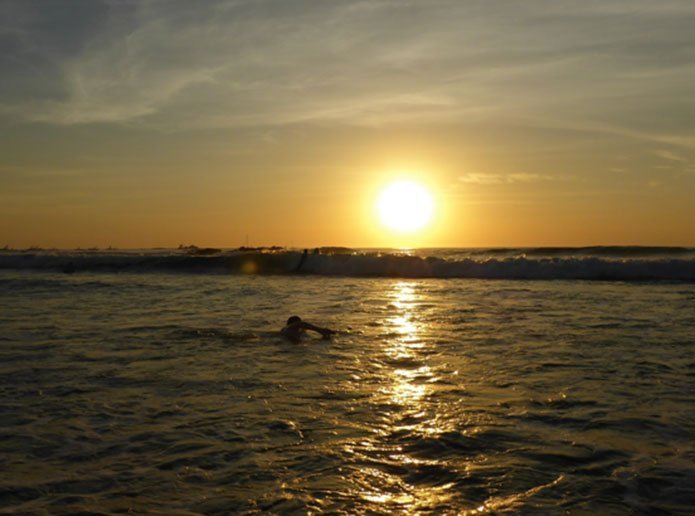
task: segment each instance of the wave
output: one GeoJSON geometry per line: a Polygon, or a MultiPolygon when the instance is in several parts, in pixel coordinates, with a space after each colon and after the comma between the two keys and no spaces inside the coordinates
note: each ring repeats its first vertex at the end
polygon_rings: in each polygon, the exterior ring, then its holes
{"type": "Polygon", "coordinates": [[[695,282],[695,258],[675,257],[609,259],[603,256],[530,256],[526,254],[502,257],[492,257],[485,255],[455,259],[438,256],[420,256],[395,253],[362,252],[312,253],[285,250],[261,251],[222,251],[213,255],[199,255],[160,250],[151,252],[114,252],[34,251],[28,252],[6,251],[0,253],[0,269],[55,271],[69,273],[85,271],[98,272],[162,272],[185,273],[260,274],[309,274],[329,276],[427,278],[527,279],[565,279],[633,281],[665,280],[695,282]]]}
{"type": "Polygon", "coordinates": [[[512,248],[479,248],[457,249],[427,249],[420,252],[433,252],[437,255],[450,256],[481,257],[523,257],[527,256],[538,257],[600,257],[617,258],[684,257],[695,258],[695,248],[687,247],[645,246],[588,246],[586,247],[544,247],[512,248]]]}
{"type": "Polygon", "coordinates": [[[529,255],[544,256],[599,256],[622,257],[675,256],[673,255],[686,256],[691,256],[695,255],[695,249],[684,247],[650,246],[590,246],[573,248],[563,247],[546,247],[525,249],[525,254],[529,255]]]}

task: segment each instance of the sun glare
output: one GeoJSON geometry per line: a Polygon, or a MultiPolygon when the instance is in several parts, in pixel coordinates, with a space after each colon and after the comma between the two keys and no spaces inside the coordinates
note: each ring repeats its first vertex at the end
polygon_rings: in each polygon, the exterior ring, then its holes
{"type": "Polygon", "coordinates": [[[424,187],[417,183],[410,181],[399,181],[391,184],[384,189],[378,199],[377,207],[380,220],[389,229],[402,233],[411,233],[423,228],[431,219],[434,207],[432,196],[424,187]]]}

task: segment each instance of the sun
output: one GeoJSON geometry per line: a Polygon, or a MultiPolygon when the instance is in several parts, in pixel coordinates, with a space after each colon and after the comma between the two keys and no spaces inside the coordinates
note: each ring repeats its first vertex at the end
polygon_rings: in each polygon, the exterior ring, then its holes
{"type": "Polygon", "coordinates": [[[381,193],[377,202],[377,208],[380,220],[383,225],[394,231],[401,233],[412,233],[421,229],[430,222],[434,209],[433,199],[429,192],[420,184],[410,181],[397,181],[387,186],[381,193]]]}

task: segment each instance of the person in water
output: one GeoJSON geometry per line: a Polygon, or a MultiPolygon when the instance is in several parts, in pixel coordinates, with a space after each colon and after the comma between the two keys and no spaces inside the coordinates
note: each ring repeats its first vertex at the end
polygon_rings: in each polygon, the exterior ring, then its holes
{"type": "Polygon", "coordinates": [[[281,331],[282,335],[293,340],[299,340],[304,333],[308,330],[314,331],[320,334],[323,338],[327,338],[331,335],[336,333],[335,331],[327,328],[323,328],[304,321],[298,316],[294,315],[289,318],[285,326],[281,331]]]}

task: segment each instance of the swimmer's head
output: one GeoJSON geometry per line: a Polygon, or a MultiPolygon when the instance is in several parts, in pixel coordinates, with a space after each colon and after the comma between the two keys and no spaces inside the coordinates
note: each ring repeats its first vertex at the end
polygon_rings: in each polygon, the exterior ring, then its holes
{"type": "Polygon", "coordinates": [[[298,316],[294,315],[290,317],[289,317],[287,321],[287,325],[290,325],[296,323],[301,322],[301,318],[298,316]]]}

